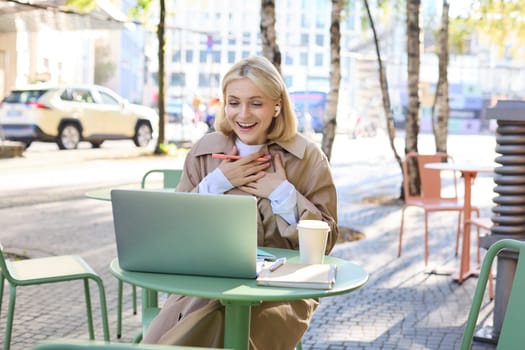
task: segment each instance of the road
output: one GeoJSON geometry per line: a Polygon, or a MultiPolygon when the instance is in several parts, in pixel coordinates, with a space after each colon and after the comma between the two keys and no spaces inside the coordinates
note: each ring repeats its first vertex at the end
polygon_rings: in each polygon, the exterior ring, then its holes
{"type": "Polygon", "coordinates": [[[58,151],[55,144],[35,143],[25,151],[23,158],[0,159],[0,209],[10,207],[56,201],[75,197],[80,198],[88,190],[117,185],[121,185],[139,182],[143,173],[152,168],[173,168],[182,167],[182,156],[151,156],[151,149],[143,149],[135,147],[131,141],[105,142],[100,149],[87,148],[87,144],[78,150],[64,151],[58,151]]]}

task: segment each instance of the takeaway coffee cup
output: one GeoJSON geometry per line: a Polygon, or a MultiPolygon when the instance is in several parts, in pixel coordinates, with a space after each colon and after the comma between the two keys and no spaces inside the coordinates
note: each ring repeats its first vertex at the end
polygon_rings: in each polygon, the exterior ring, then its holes
{"type": "Polygon", "coordinates": [[[325,252],[328,234],[330,227],[326,222],[318,220],[300,220],[297,225],[299,241],[300,261],[304,264],[322,264],[324,259],[325,252]]]}

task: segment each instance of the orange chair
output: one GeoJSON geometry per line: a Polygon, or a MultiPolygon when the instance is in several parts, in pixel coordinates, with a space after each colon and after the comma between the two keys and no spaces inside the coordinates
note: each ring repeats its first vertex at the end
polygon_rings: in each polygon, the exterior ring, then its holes
{"type": "MultiPolygon", "coordinates": [[[[479,238],[480,234],[479,235],[480,228],[485,230],[490,231],[493,225],[492,219],[488,217],[477,217],[470,220],[465,221],[464,226],[464,230],[466,231],[467,226],[471,226],[473,225],[477,227],[478,233],[477,256],[477,260],[478,266],[481,262],[480,253],[480,242],[479,238]]],[[[489,272],[488,284],[489,290],[489,296],[490,300],[493,300],[495,296],[494,287],[494,282],[493,284],[494,277],[492,273],[492,269],[490,269],[489,272]]],[[[459,237],[457,237],[456,242],[456,256],[458,253],[459,237]]]]}
{"type": "MultiPolygon", "coordinates": [[[[431,169],[426,169],[425,164],[430,163],[447,161],[452,162],[452,157],[444,153],[428,154],[420,154],[413,152],[409,152],[406,156],[402,163],[403,175],[403,186],[405,201],[402,210],[402,214],[399,238],[398,257],[401,257],[402,245],[402,239],[404,226],[405,212],[408,207],[418,207],[424,210],[425,223],[424,240],[425,247],[424,258],[425,266],[428,265],[428,216],[430,212],[447,211],[453,211],[458,213],[458,223],[456,239],[456,254],[457,256],[459,238],[461,230],[461,215],[464,209],[463,203],[459,199],[457,193],[457,175],[455,171],[452,177],[453,185],[452,194],[448,196],[443,195],[441,172],[431,169]],[[410,194],[408,182],[408,162],[414,162],[417,166],[419,172],[421,187],[420,195],[414,195],[410,194]]],[[[479,209],[474,207],[471,209],[479,216],[479,209]]],[[[479,255],[479,227],[478,229],[478,257],[479,255]]]]}

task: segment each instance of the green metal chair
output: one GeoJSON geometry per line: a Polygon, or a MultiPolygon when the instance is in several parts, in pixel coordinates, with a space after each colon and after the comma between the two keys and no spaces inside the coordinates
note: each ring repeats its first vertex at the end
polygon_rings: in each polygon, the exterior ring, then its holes
{"type": "Polygon", "coordinates": [[[497,349],[512,350],[523,349],[523,344],[525,344],[525,333],[522,328],[525,321],[525,242],[511,239],[503,239],[493,244],[488,250],[483,261],[472,303],[462,339],[461,350],[467,350],[471,348],[473,336],[491,269],[495,257],[503,250],[510,250],[519,252],[514,278],[509,297],[497,346],[497,349]]]}
{"type": "Polygon", "coordinates": [[[33,350],[89,350],[93,349],[106,350],[207,350],[216,349],[214,348],[193,347],[179,346],[155,345],[120,343],[114,343],[94,341],[64,340],[56,340],[42,343],[33,348],[33,350]]]}
{"type": "Polygon", "coordinates": [[[88,329],[90,339],[94,339],[94,334],[91,301],[89,287],[89,280],[93,281],[97,284],[99,291],[100,305],[102,317],[104,339],[108,341],[110,337],[109,331],[105,291],[102,279],[98,275],[87,263],[81,256],[71,255],[56,256],[15,261],[7,260],[4,255],[4,249],[0,242],[0,311],[3,297],[3,290],[5,279],[8,283],[10,288],[10,293],[5,336],[4,345],[4,350],[8,350],[10,346],[16,297],[16,288],[20,286],[24,286],[44,284],[76,280],[83,280],[87,312],[88,329]]]}
{"type": "MultiPolygon", "coordinates": [[[[153,169],[146,172],[143,176],[141,182],[141,188],[145,188],[155,180],[162,180],[163,188],[169,189],[177,186],[182,175],[182,169],[153,169]]],[[[117,338],[121,339],[122,327],[122,317],[123,283],[120,279],[118,285],[117,328],[117,338]]],[[[133,314],[137,314],[137,293],[136,286],[132,285],[133,310],[133,314]]],[[[140,339],[136,339],[136,341],[140,341],[140,339]]]]}
{"type": "Polygon", "coordinates": [[[162,179],[163,183],[163,188],[175,188],[178,184],[182,175],[182,169],[152,169],[144,174],[141,183],[141,188],[146,188],[148,181],[155,178],[159,175],[162,179]]]}

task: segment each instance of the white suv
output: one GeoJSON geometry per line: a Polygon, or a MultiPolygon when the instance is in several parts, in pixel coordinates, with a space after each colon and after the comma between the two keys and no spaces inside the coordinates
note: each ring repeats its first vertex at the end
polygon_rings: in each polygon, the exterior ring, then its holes
{"type": "Polygon", "coordinates": [[[89,141],[96,149],[106,140],[115,140],[132,139],[137,147],[147,146],[152,139],[158,136],[158,114],[154,109],[144,106],[132,104],[107,88],[95,85],[71,85],[63,86],[44,84],[36,84],[14,89],[0,104],[0,136],[7,140],[20,141],[25,143],[27,147],[34,141],[56,142],[60,149],[76,149],[80,141],[89,141]]]}

